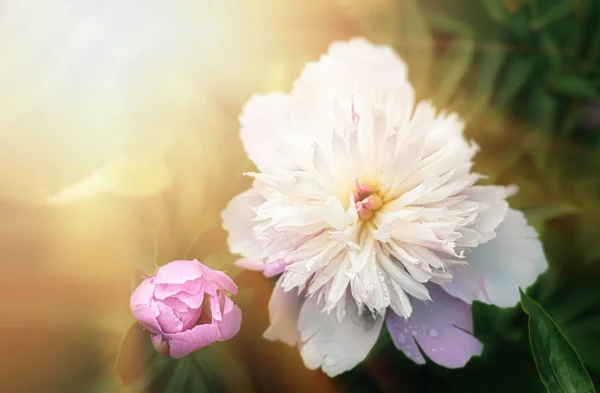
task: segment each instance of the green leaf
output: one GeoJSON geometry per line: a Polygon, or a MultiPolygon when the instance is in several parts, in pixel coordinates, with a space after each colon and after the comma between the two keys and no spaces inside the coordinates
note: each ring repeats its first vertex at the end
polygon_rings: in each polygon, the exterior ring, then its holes
{"type": "Polygon", "coordinates": [[[496,22],[500,24],[504,24],[507,22],[508,10],[503,5],[500,0],[482,0],[482,3],[486,10],[489,16],[496,22]]]}
{"type": "Polygon", "coordinates": [[[540,36],[541,51],[546,55],[550,66],[550,69],[555,70],[559,70],[562,66],[562,53],[556,41],[550,34],[546,33],[542,33],[540,36]]]}
{"type": "Polygon", "coordinates": [[[507,10],[512,13],[516,12],[522,6],[523,6],[526,1],[527,0],[502,0],[502,3],[507,10]]]}
{"type": "Polygon", "coordinates": [[[547,388],[549,393],[595,393],[594,387],[589,376],[577,354],[550,316],[546,313],[542,307],[521,291],[521,302],[523,310],[529,315],[529,337],[533,355],[542,381],[547,388]]]}
{"type": "Polygon", "coordinates": [[[450,45],[439,65],[438,70],[439,70],[435,93],[435,101],[438,106],[444,107],[456,91],[458,86],[466,74],[473,60],[475,45],[474,39],[469,35],[457,36],[450,45]]]}
{"type": "Polygon", "coordinates": [[[562,75],[555,78],[551,82],[553,89],[559,93],[578,98],[597,98],[598,96],[597,85],[591,81],[575,75],[562,75]]]}
{"type": "Polygon", "coordinates": [[[500,106],[506,105],[508,103],[517,95],[519,91],[526,83],[533,70],[534,62],[531,58],[525,57],[521,58],[518,58],[511,61],[507,64],[506,69],[505,76],[498,85],[495,102],[500,106]]]}
{"type": "MultiPolygon", "coordinates": [[[[540,294],[538,298],[542,306],[553,315],[556,322],[575,349],[586,367],[597,372],[600,371],[600,358],[597,351],[600,340],[600,293],[597,289],[597,278],[588,275],[585,266],[581,266],[582,272],[568,279],[554,277],[555,284],[542,286],[538,290],[540,294]]],[[[572,216],[567,222],[577,225],[564,228],[559,232],[553,227],[551,232],[546,235],[544,241],[548,243],[547,250],[554,258],[556,263],[568,264],[571,271],[577,269],[572,260],[573,255],[577,255],[578,262],[585,263],[585,254],[591,251],[599,251],[596,234],[599,226],[597,222],[591,219],[572,216]],[[582,227],[582,220],[592,223],[592,228],[582,227]],[[570,231],[573,238],[567,240],[564,235],[566,231],[570,231]],[[587,241],[581,237],[591,237],[587,241]]]]}
{"type": "Polygon", "coordinates": [[[482,54],[482,58],[478,68],[475,84],[471,94],[472,101],[468,112],[464,115],[467,119],[479,113],[484,109],[488,107],[489,102],[493,92],[495,83],[501,68],[506,58],[506,50],[501,43],[496,42],[492,42],[482,54]]]}
{"type": "Polygon", "coordinates": [[[573,7],[573,0],[567,0],[551,1],[545,0],[535,0],[531,8],[531,20],[530,25],[533,30],[538,30],[544,28],[569,14],[573,7]]]}

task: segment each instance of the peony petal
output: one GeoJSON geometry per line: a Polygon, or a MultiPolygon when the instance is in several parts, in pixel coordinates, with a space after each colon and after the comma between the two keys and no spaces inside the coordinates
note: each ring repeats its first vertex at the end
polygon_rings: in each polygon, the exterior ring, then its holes
{"type": "Polygon", "coordinates": [[[470,358],[481,354],[483,346],[472,334],[473,330],[473,323],[470,305],[449,295],[436,285],[429,285],[428,288],[432,298],[433,302],[413,301],[413,313],[408,320],[389,310],[386,319],[388,329],[397,348],[403,351],[406,355],[417,363],[422,364],[426,362],[418,349],[417,343],[428,357],[436,363],[451,368],[464,367],[470,358]]]}
{"type": "Polygon", "coordinates": [[[221,336],[220,341],[224,341],[230,339],[238,333],[240,329],[242,320],[242,314],[241,310],[237,305],[233,305],[230,311],[226,314],[224,314],[222,319],[217,325],[219,329],[221,336]]]}
{"type": "Polygon", "coordinates": [[[217,325],[210,324],[196,325],[193,329],[178,333],[167,333],[163,336],[169,341],[170,351],[170,356],[175,359],[178,359],[190,353],[200,349],[213,343],[220,340],[221,336],[217,325]]]}
{"type": "Polygon", "coordinates": [[[211,282],[216,284],[220,289],[225,290],[233,294],[237,294],[237,286],[230,277],[221,271],[211,269],[205,265],[197,261],[196,262],[200,265],[203,275],[205,282],[211,282]]]}
{"type": "Polygon", "coordinates": [[[506,199],[510,188],[502,186],[473,186],[465,189],[462,193],[468,195],[469,200],[475,201],[480,204],[477,223],[474,229],[482,236],[482,243],[489,241],[495,237],[494,231],[506,216],[508,209],[508,203],[506,199]]]}
{"type": "Polygon", "coordinates": [[[253,188],[238,195],[231,200],[226,208],[222,213],[223,225],[224,229],[228,231],[228,245],[231,252],[241,255],[251,260],[260,261],[263,247],[254,237],[253,230],[255,223],[256,214],[252,209],[264,203],[264,198],[257,193],[253,188]]]}
{"type": "Polygon", "coordinates": [[[158,300],[157,304],[159,311],[159,315],[157,316],[157,320],[160,326],[163,333],[173,333],[181,331],[183,328],[183,323],[178,317],[173,310],[173,309],[159,301],[158,300]]]}
{"type": "Polygon", "coordinates": [[[202,270],[200,264],[196,261],[180,260],[168,263],[162,266],[156,271],[155,278],[155,284],[182,284],[202,277],[202,270]]]}
{"type": "Polygon", "coordinates": [[[182,321],[183,325],[181,330],[184,331],[190,329],[197,324],[200,317],[202,313],[202,307],[197,309],[190,309],[184,312],[179,312],[174,310],[175,315],[182,321]]]}
{"type": "Polygon", "coordinates": [[[155,286],[153,277],[150,277],[143,280],[130,297],[130,308],[133,315],[141,325],[153,334],[155,334],[162,331],[158,323],[157,318],[159,314],[159,310],[153,298],[153,294],[155,286]]]}
{"type": "Polygon", "coordinates": [[[378,338],[383,322],[383,317],[379,316],[374,320],[369,312],[360,315],[353,299],[348,300],[346,310],[346,314],[340,323],[333,313],[329,314],[322,312],[316,301],[315,297],[310,297],[305,300],[300,312],[298,323],[301,339],[301,352],[305,365],[311,369],[321,368],[328,375],[332,377],[353,368],[366,357],[378,338]]]}
{"type": "Polygon", "coordinates": [[[534,229],[528,225],[522,212],[513,209],[509,209],[504,220],[496,229],[496,237],[492,240],[473,249],[467,256],[468,266],[462,267],[455,267],[452,271],[454,277],[452,282],[442,286],[451,295],[470,303],[474,300],[479,300],[502,307],[511,307],[519,302],[519,287],[525,288],[532,284],[540,274],[547,270],[547,265],[542,246],[534,229]]]}
{"type": "MultiPolygon", "coordinates": [[[[295,82],[292,92],[292,97],[302,99],[304,105],[308,105],[319,102],[314,98],[319,98],[324,102],[331,104],[337,98],[340,102],[341,109],[351,108],[353,90],[356,90],[355,86],[360,84],[376,91],[383,91],[392,92],[412,90],[411,86],[406,82],[407,74],[407,66],[394,51],[387,46],[377,46],[373,45],[362,38],[355,38],[346,42],[334,42],[329,46],[328,53],[322,56],[319,62],[308,64],[304,69],[300,78],[295,82]]],[[[359,119],[358,115],[365,117],[361,110],[357,109],[357,113],[348,116],[348,123],[359,119]]],[[[410,99],[407,99],[405,105],[412,108],[412,93],[410,99]]]]}
{"type": "Polygon", "coordinates": [[[130,305],[133,310],[134,305],[135,306],[148,304],[153,298],[154,294],[155,286],[154,281],[154,277],[148,277],[142,281],[132,294],[130,298],[130,305]]]}
{"type": "Polygon", "coordinates": [[[157,284],[155,289],[154,296],[157,299],[163,300],[169,297],[174,296],[180,292],[184,292],[188,294],[195,295],[202,289],[202,279],[197,278],[197,279],[190,280],[183,283],[171,284],[157,284]]]}
{"type": "Polygon", "coordinates": [[[270,168],[290,165],[289,160],[277,149],[285,145],[282,139],[290,134],[285,132],[289,127],[289,113],[292,106],[290,96],[275,93],[266,95],[254,95],[245,106],[240,117],[240,122],[242,127],[240,135],[245,149],[249,157],[261,172],[270,168]]]}
{"type": "Polygon", "coordinates": [[[210,299],[210,303],[211,313],[213,320],[220,321],[222,320],[221,306],[220,304],[219,297],[217,296],[211,296],[210,299]]]}
{"type": "Polygon", "coordinates": [[[273,290],[269,303],[269,311],[270,325],[262,336],[272,341],[279,340],[289,345],[295,345],[299,340],[299,333],[297,325],[302,299],[295,290],[285,292],[281,284],[283,280],[283,275],[277,282],[273,290]]]}

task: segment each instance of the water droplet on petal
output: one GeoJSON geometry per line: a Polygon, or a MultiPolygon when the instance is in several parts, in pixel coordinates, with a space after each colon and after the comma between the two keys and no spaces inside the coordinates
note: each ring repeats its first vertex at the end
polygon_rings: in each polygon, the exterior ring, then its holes
{"type": "Polygon", "coordinates": [[[324,359],[324,365],[329,367],[334,366],[337,362],[336,358],[329,355],[327,355],[324,359]]]}
{"type": "Polygon", "coordinates": [[[401,332],[398,336],[398,341],[399,339],[400,344],[405,344],[406,340],[406,338],[404,334],[402,333],[401,332]]]}
{"type": "Polygon", "coordinates": [[[436,350],[438,349],[434,348],[433,347],[432,352],[436,352],[436,350]]]}
{"type": "Polygon", "coordinates": [[[444,348],[440,348],[440,351],[444,351],[444,348]]]}
{"type": "Polygon", "coordinates": [[[428,330],[428,336],[431,337],[437,337],[439,333],[436,329],[435,329],[432,328],[428,330]]]}
{"type": "Polygon", "coordinates": [[[415,330],[416,331],[412,331],[412,335],[415,336],[419,335],[417,334],[419,333],[415,330]]]}
{"type": "Polygon", "coordinates": [[[408,328],[405,328],[403,329],[404,333],[408,333],[409,332],[408,328]]]}

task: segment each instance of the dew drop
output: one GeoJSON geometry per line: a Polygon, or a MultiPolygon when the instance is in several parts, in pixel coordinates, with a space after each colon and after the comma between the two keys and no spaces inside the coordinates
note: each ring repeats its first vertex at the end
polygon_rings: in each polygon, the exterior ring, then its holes
{"type": "Polygon", "coordinates": [[[444,351],[444,348],[440,348],[440,351],[444,351]]]}
{"type": "Polygon", "coordinates": [[[406,338],[404,334],[402,333],[401,332],[398,336],[398,341],[399,339],[400,344],[405,344],[406,342],[406,338]]]}
{"type": "Polygon", "coordinates": [[[324,359],[324,365],[329,367],[334,366],[337,362],[336,358],[335,358],[331,356],[327,355],[324,359]]]}
{"type": "Polygon", "coordinates": [[[412,335],[415,336],[419,335],[418,334],[418,333],[415,329],[413,332],[412,330],[412,335]]]}
{"type": "Polygon", "coordinates": [[[428,336],[431,337],[437,337],[439,333],[436,329],[435,329],[432,328],[428,330],[428,336]]]}
{"type": "Polygon", "coordinates": [[[405,328],[403,329],[404,333],[408,333],[409,332],[408,328],[405,328]]]}
{"type": "Polygon", "coordinates": [[[434,348],[433,347],[432,352],[436,352],[437,350],[438,349],[434,348]]]}

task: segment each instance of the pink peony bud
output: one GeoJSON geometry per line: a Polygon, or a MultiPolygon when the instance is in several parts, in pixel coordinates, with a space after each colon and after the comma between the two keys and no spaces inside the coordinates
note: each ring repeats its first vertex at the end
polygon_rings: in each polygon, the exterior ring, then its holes
{"type": "Polygon", "coordinates": [[[154,276],[146,278],[133,293],[130,300],[131,311],[140,324],[150,332],[153,345],[159,353],[177,359],[213,343],[230,339],[239,331],[242,317],[240,309],[227,296],[225,291],[235,294],[238,288],[231,279],[222,272],[211,269],[196,260],[190,261],[183,260],[171,262],[159,268],[154,276]]]}

